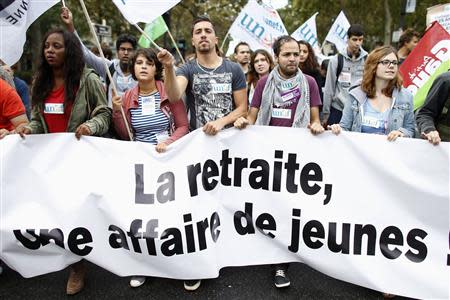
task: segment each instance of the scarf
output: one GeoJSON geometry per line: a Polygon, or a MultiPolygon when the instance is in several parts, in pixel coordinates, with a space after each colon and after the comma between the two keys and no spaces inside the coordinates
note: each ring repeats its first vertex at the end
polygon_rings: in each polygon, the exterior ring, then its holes
{"type": "Polygon", "coordinates": [[[256,125],[269,125],[272,114],[273,106],[280,107],[286,102],[282,98],[283,86],[288,82],[294,87],[298,87],[300,90],[300,99],[298,99],[298,103],[295,112],[292,127],[302,128],[306,128],[310,121],[310,99],[308,82],[304,74],[298,69],[297,73],[294,77],[287,80],[281,77],[279,70],[279,66],[276,67],[269,75],[263,91],[261,104],[256,122],[256,125]]]}

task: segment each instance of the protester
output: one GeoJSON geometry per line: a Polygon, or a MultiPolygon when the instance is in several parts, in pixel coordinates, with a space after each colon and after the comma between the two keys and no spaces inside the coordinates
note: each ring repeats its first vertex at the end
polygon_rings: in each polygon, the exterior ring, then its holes
{"type": "MultiPolygon", "coordinates": [[[[399,137],[414,137],[415,129],[413,106],[413,96],[407,89],[402,87],[402,80],[398,71],[398,57],[395,49],[389,46],[385,46],[373,50],[369,55],[365,64],[363,79],[361,85],[355,88],[350,91],[350,102],[345,106],[342,118],[339,124],[333,124],[329,126],[333,133],[339,134],[341,130],[374,134],[387,135],[387,141],[394,141],[399,137]]],[[[395,295],[388,293],[383,293],[384,298],[393,298],[395,295]]]]}
{"type": "Polygon", "coordinates": [[[415,127],[413,108],[413,96],[407,89],[402,87],[402,80],[398,71],[398,57],[395,49],[389,46],[385,46],[373,50],[368,57],[365,66],[363,79],[361,85],[356,87],[349,92],[350,98],[349,104],[345,106],[343,116],[339,124],[334,124],[330,126],[334,134],[339,134],[341,130],[375,134],[387,135],[388,141],[393,141],[400,137],[414,137],[415,127]]]}
{"type": "Polygon", "coordinates": [[[251,54],[251,50],[249,45],[245,42],[240,42],[235,46],[234,53],[234,58],[236,61],[240,66],[246,77],[249,71],[249,67],[251,54]]]}
{"type": "MultiPolygon", "coordinates": [[[[121,95],[126,91],[136,86],[136,81],[132,78],[129,65],[129,61],[137,47],[137,42],[135,37],[128,34],[121,34],[116,41],[116,49],[118,58],[111,60],[105,59],[108,66],[119,95],[121,95]]],[[[95,70],[105,81],[107,86],[108,106],[112,107],[112,90],[103,59],[97,56],[82,44],[84,57],[87,65],[95,70]]],[[[66,7],[62,7],[61,18],[63,23],[65,24],[68,31],[76,34],[75,28],[73,22],[73,17],[71,11],[66,7]]]]}
{"type": "MultiPolygon", "coordinates": [[[[240,117],[233,125],[238,128],[243,128],[249,124],[253,124],[269,126],[279,126],[288,127],[309,128],[313,134],[318,134],[323,132],[324,128],[321,126],[318,107],[321,103],[317,84],[311,76],[305,74],[298,68],[300,60],[300,50],[299,45],[296,40],[289,36],[281,36],[273,43],[273,51],[278,65],[271,71],[269,75],[262,78],[257,84],[251,105],[250,111],[247,117],[240,117]]],[[[290,282],[287,272],[289,264],[280,264],[275,266],[275,270],[274,283],[277,288],[289,287],[290,282]]]]}
{"type": "MultiPolygon", "coordinates": [[[[121,108],[125,112],[128,125],[132,132],[135,141],[147,142],[156,145],[157,152],[164,152],[167,146],[184,135],[188,133],[188,121],[185,108],[183,101],[179,101],[170,103],[166,95],[162,81],[161,82],[163,68],[161,63],[157,60],[157,55],[153,49],[146,48],[137,50],[130,63],[132,78],[138,82],[137,86],[127,91],[123,96],[113,96],[113,124],[119,137],[124,140],[129,140],[129,135],[123,118],[121,112],[121,108]]],[[[130,287],[139,287],[145,283],[146,277],[142,276],[133,276],[130,281],[130,287]]]]}
{"type": "MultiPolygon", "coordinates": [[[[173,56],[165,49],[158,53],[158,58],[164,66],[164,83],[168,98],[172,102],[180,101],[182,94],[186,91],[186,102],[190,115],[190,131],[202,127],[205,134],[215,135],[223,128],[232,123],[247,112],[246,82],[244,74],[239,65],[218,55],[218,42],[213,23],[206,17],[199,17],[193,21],[191,33],[192,37],[192,44],[195,48],[196,58],[187,62],[175,71],[173,56]]],[[[201,284],[201,280],[189,280],[184,283],[185,290],[196,290],[201,284]]]]}
{"type": "MultiPolygon", "coordinates": [[[[32,114],[31,121],[28,125],[15,130],[21,135],[63,132],[74,132],[76,137],[80,139],[82,135],[94,135],[101,136],[107,132],[111,121],[111,111],[106,105],[106,97],[99,78],[93,71],[85,67],[81,45],[77,37],[72,33],[58,29],[48,32],[45,36],[40,51],[41,59],[32,88],[32,114]]],[[[86,268],[84,263],[81,261],[71,266],[66,291],[68,295],[76,294],[83,289],[86,268]]]]}
{"type": "Polygon", "coordinates": [[[428,93],[423,106],[417,114],[416,118],[418,130],[422,133],[422,137],[426,139],[432,144],[437,145],[442,141],[450,142],[450,112],[449,114],[450,106],[450,70],[436,77],[428,93]]]}
{"type": "Polygon", "coordinates": [[[26,115],[26,111],[24,106],[19,96],[13,87],[12,87],[4,80],[0,78],[0,139],[4,138],[5,136],[9,134],[14,130],[19,130],[28,123],[28,119],[26,115]]]}
{"type": "Polygon", "coordinates": [[[13,68],[7,65],[3,65],[2,67],[13,79],[14,84],[16,91],[19,95],[26,110],[27,117],[29,118],[30,116],[30,109],[31,111],[29,96],[29,89],[27,83],[19,77],[15,76],[13,68]]]}
{"type": "Polygon", "coordinates": [[[348,91],[350,87],[358,83],[361,79],[363,75],[364,63],[367,53],[361,46],[364,39],[364,31],[361,25],[357,24],[352,24],[347,31],[347,47],[331,58],[329,62],[325,86],[323,93],[323,109],[322,107],[323,118],[322,122],[324,126],[339,123],[342,116],[342,112],[349,96],[348,91]]]}
{"type": "Polygon", "coordinates": [[[311,45],[307,41],[301,40],[297,43],[299,43],[300,50],[300,54],[299,61],[300,59],[299,67],[303,73],[309,75],[314,78],[319,88],[319,91],[321,102],[323,98],[322,88],[325,86],[325,77],[321,76],[320,66],[317,60],[317,58],[311,45]]]}
{"type": "Polygon", "coordinates": [[[268,75],[274,68],[274,64],[273,59],[270,53],[263,49],[258,49],[252,53],[250,63],[248,77],[248,100],[250,105],[251,103],[257,82],[264,76],[268,75]]]}
{"type": "Polygon", "coordinates": [[[415,31],[411,28],[407,28],[402,34],[399,39],[398,48],[399,64],[402,64],[403,62],[409,54],[415,47],[418,43],[420,39],[420,33],[416,31],[415,31]]]}

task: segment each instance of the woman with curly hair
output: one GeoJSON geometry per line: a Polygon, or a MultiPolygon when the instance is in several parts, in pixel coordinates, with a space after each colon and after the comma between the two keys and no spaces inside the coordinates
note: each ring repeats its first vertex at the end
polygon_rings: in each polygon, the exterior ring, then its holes
{"type": "MultiPolygon", "coordinates": [[[[157,58],[156,52],[153,49],[145,48],[136,51],[130,62],[132,78],[138,82],[137,86],[126,92],[121,96],[114,96],[112,101],[113,107],[113,125],[120,139],[129,140],[129,135],[125,121],[121,113],[121,108],[125,113],[127,122],[134,140],[154,144],[157,152],[164,152],[168,145],[188,133],[188,121],[185,107],[183,101],[169,102],[167,95],[166,95],[162,78],[163,67],[157,58]]],[[[130,283],[130,287],[138,287],[145,283],[146,276],[131,276],[130,283]]]]}
{"type": "Polygon", "coordinates": [[[162,80],[163,67],[157,58],[157,53],[152,49],[146,48],[144,49],[138,49],[131,59],[130,66],[131,75],[138,83],[138,85],[121,96],[117,96],[113,97],[113,124],[119,137],[124,140],[129,140],[129,135],[126,129],[125,121],[121,114],[122,107],[126,115],[126,119],[134,140],[154,144],[158,152],[163,152],[169,144],[188,133],[188,121],[185,107],[183,101],[178,101],[173,103],[169,102],[164,87],[162,80]]]}
{"type": "MultiPolygon", "coordinates": [[[[101,136],[108,131],[111,120],[111,111],[106,105],[106,96],[100,79],[93,71],[85,67],[81,45],[77,37],[72,33],[57,29],[49,32],[45,35],[40,49],[41,59],[32,87],[32,112],[31,123],[16,130],[20,135],[65,132],[73,132],[78,139],[83,135],[94,135],[101,136]]],[[[84,280],[86,269],[83,260],[71,265],[66,291],[68,295],[77,294],[84,286],[84,280]]]]}

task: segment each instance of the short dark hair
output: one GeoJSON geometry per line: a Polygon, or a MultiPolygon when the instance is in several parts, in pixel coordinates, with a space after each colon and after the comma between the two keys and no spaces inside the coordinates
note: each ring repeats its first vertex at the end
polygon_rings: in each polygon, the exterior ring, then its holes
{"type": "Polygon", "coordinates": [[[191,37],[193,34],[195,25],[198,23],[203,22],[209,22],[212,26],[215,33],[215,30],[214,25],[211,20],[207,15],[202,15],[204,16],[199,16],[193,20],[191,27],[191,37]]]}
{"type": "Polygon", "coordinates": [[[250,47],[248,43],[246,42],[240,42],[235,46],[234,50],[234,53],[237,54],[238,52],[238,50],[240,46],[247,46],[250,50],[250,47]]]}
{"type": "Polygon", "coordinates": [[[134,80],[137,80],[135,73],[134,67],[138,56],[141,55],[143,56],[155,64],[156,71],[155,74],[155,80],[162,80],[163,65],[161,63],[157,58],[157,54],[155,50],[151,48],[139,48],[134,54],[131,59],[130,66],[131,66],[130,71],[131,75],[134,80]]]}
{"type": "Polygon", "coordinates": [[[133,49],[136,50],[137,46],[137,42],[136,38],[132,35],[128,34],[122,34],[117,38],[116,43],[116,50],[118,51],[120,47],[123,43],[127,43],[127,42],[131,44],[133,49]]]}
{"type": "Polygon", "coordinates": [[[402,34],[399,39],[398,45],[398,49],[402,47],[406,44],[410,42],[413,38],[414,37],[418,37],[416,38],[420,39],[420,33],[411,28],[407,28],[402,34]]]}
{"type": "Polygon", "coordinates": [[[297,45],[297,40],[296,40],[292,37],[288,35],[283,35],[279,37],[278,37],[273,44],[272,48],[275,55],[276,56],[278,57],[281,50],[281,46],[288,42],[294,41],[297,45]]]}
{"type": "Polygon", "coordinates": [[[347,32],[347,37],[349,38],[353,36],[364,36],[364,30],[362,26],[363,25],[357,24],[352,24],[349,28],[347,32]]]}

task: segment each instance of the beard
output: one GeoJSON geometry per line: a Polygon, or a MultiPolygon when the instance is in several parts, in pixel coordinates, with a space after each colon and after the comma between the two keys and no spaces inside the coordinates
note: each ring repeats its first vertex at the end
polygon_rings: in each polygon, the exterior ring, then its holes
{"type": "Polygon", "coordinates": [[[285,68],[280,66],[280,73],[286,77],[290,78],[291,77],[292,77],[297,74],[298,68],[292,69],[288,69],[287,67],[285,68]]]}

